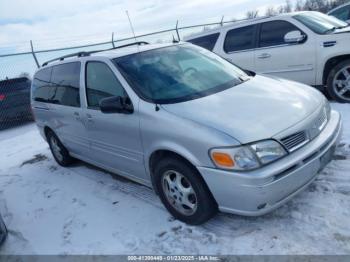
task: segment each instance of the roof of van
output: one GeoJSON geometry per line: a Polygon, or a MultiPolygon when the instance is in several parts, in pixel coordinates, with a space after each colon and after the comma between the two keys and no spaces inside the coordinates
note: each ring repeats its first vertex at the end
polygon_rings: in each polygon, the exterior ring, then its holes
{"type": "Polygon", "coordinates": [[[91,56],[107,57],[111,59],[128,55],[136,53],[160,48],[170,46],[177,45],[180,43],[164,43],[160,44],[154,44],[138,45],[134,45],[126,47],[103,51],[91,54],[91,56]]]}
{"type": "Polygon", "coordinates": [[[66,57],[63,59],[58,58],[50,61],[48,65],[46,61],[42,67],[41,67],[36,71],[40,71],[42,69],[47,68],[51,66],[62,64],[62,63],[78,61],[84,58],[89,57],[103,57],[111,59],[128,55],[140,52],[171,46],[182,44],[184,44],[184,42],[181,42],[177,43],[169,43],[155,44],[133,45],[125,47],[118,48],[107,50],[103,50],[95,52],[89,54],[89,51],[85,52],[89,55],[78,56],[77,53],[72,55],[71,57],[66,57]]]}
{"type": "Polygon", "coordinates": [[[246,26],[247,25],[253,24],[257,22],[263,22],[266,20],[277,19],[281,17],[290,17],[298,14],[310,12],[315,12],[313,11],[299,11],[297,12],[285,13],[271,16],[267,16],[254,18],[250,19],[246,19],[235,21],[229,22],[229,24],[221,26],[216,27],[212,29],[207,30],[187,36],[184,37],[185,42],[186,41],[199,37],[218,32],[223,29],[234,27],[246,26]]]}

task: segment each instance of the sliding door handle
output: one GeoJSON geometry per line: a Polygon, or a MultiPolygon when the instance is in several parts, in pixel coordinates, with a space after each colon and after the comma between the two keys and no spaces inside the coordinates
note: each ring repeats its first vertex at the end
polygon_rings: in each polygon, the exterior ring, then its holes
{"type": "Polygon", "coordinates": [[[74,112],[73,114],[76,120],[80,120],[80,114],[78,112],[74,112]]]}
{"type": "Polygon", "coordinates": [[[271,55],[267,53],[265,53],[258,55],[259,60],[260,59],[264,59],[272,57],[271,56],[271,55]]]}

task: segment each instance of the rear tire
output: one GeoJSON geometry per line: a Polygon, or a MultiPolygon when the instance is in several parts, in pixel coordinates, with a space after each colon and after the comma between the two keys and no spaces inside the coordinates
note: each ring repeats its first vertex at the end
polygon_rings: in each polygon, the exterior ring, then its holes
{"type": "Polygon", "coordinates": [[[206,222],[216,214],[218,209],[216,203],[203,179],[194,167],[182,159],[175,157],[168,157],[161,160],[156,166],[154,170],[154,176],[156,189],[162,202],[167,209],[175,218],[188,224],[197,225],[206,222]]]}
{"type": "Polygon", "coordinates": [[[47,134],[47,140],[50,147],[51,152],[54,158],[58,164],[65,167],[68,166],[74,162],[74,158],[70,156],[68,151],[61,142],[55,133],[51,131],[50,130],[47,134]]]}
{"type": "Polygon", "coordinates": [[[339,63],[333,67],[329,74],[327,78],[326,88],[328,93],[331,98],[338,102],[343,103],[350,103],[350,60],[346,60],[344,61],[339,63]]]}

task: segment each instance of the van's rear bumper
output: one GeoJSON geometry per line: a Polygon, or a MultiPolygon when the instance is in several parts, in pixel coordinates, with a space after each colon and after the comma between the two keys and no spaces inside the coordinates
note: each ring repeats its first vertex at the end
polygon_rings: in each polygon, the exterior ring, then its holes
{"type": "Polygon", "coordinates": [[[203,167],[198,168],[217,202],[220,210],[225,212],[250,216],[255,216],[262,215],[269,212],[283,204],[308,186],[316,177],[318,173],[331,159],[337,143],[341,135],[342,127],[340,114],[332,110],[330,119],[326,126],[320,135],[303,147],[278,161],[260,169],[249,172],[241,173],[203,167]]]}

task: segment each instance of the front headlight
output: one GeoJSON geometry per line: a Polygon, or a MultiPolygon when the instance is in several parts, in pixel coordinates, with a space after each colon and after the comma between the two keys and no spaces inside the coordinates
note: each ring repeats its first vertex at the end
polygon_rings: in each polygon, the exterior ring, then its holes
{"type": "Polygon", "coordinates": [[[270,140],[263,141],[243,146],[228,148],[215,148],[210,151],[210,156],[215,165],[219,168],[225,169],[236,170],[242,171],[255,169],[272,162],[282,157],[288,153],[285,150],[277,141],[270,140]]]}

